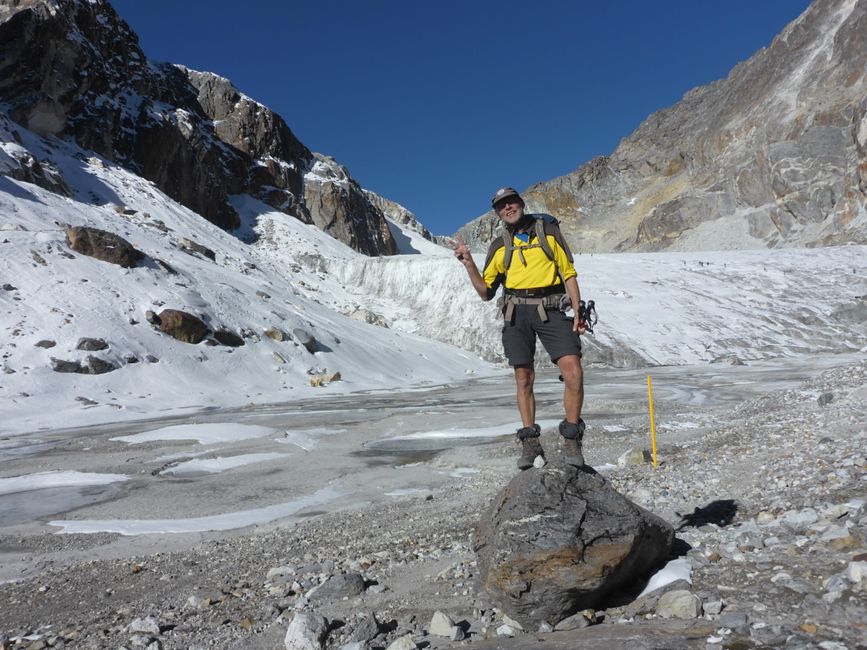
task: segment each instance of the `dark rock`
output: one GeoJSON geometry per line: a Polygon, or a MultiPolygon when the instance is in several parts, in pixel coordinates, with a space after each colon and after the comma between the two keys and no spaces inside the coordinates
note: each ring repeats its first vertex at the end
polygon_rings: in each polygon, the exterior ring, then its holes
{"type": "Polygon", "coordinates": [[[145,356],[146,361],[150,363],[159,363],[159,359],[153,355],[149,354],[145,356]]]}
{"type": "Polygon", "coordinates": [[[165,309],[159,314],[160,326],[160,330],[180,341],[195,344],[201,342],[209,332],[208,328],[202,320],[198,317],[181,310],[169,309],[165,309]]]}
{"type": "Polygon", "coordinates": [[[139,358],[134,355],[130,354],[124,357],[124,361],[128,364],[135,364],[139,362],[139,358]]]}
{"type": "Polygon", "coordinates": [[[232,347],[239,347],[245,345],[243,338],[231,331],[226,329],[221,329],[214,332],[213,336],[220,344],[232,347]]]}
{"type": "Polygon", "coordinates": [[[51,367],[55,372],[66,373],[88,373],[87,369],[82,367],[81,363],[77,361],[69,361],[57,359],[52,357],[51,360],[51,367]]]}
{"type": "Polygon", "coordinates": [[[340,241],[357,250],[371,254],[396,254],[398,249],[382,210],[374,204],[345,168],[329,157],[314,154],[315,158],[311,165],[311,172],[305,176],[304,191],[304,200],[315,225],[340,241]]]}
{"type": "Polygon", "coordinates": [[[182,238],[180,241],[180,245],[183,250],[193,253],[198,253],[213,261],[217,260],[215,252],[211,249],[194,241],[187,238],[182,238]]]}
{"type": "Polygon", "coordinates": [[[41,340],[35,344],[35,347],[39,347],[47,349],[51,348],[56,346],[56,342],[52,340],[41,340]]]}
{"type": "Polygon", "coordinates": [[[89,256],[127,268],[136,266],[137,263],[145,257],[143,253],[134,248],[129,242],[117,235],[106,231],[88,227],[72,227],[66,229],[66,237],[71,248],[81,254],[89,256]]]}
{"type": "Polygon", "coordinates": [[[8,291],[16,291],[18,287],[12,286],[14,285],[8,283],[4,283],[2,286],[3,290],[8,291]]]}
{"type": "Polygon", "coordinates": [[[360,616],[358,621],[352,630],[348,640],[349,643],[358,642],[368,642],[374,639],[380,633],[380,626],[373,612],[366,612],[360,616]]]}
{"type": "Polygon", "coordinates": [[[154,257],[153,260],[170,275],[178,275],[177,271],[173,267],[163,260],[159,258],[154,257]]]}
{"type": "Polygon", "coordinates": [[[86,372],[96,375],[103,374],[116,370],[117,366],[111,362],[89,355],[86,359],[85,363],[86,365],[86,372]]]}
{"type": "Polygon", "coordinates": [[[749,631],[749,623],[747,613],[735,611],[728,612],[728,611],[721,614],[717,622],[720,627],[725,627],[731,629],[739,634],[747,634],[749,631]]]}
{"type": "Polygon", "coordinates": [[[272,297],[267,293],[261,290],[257,290],[255,295],[259,298],[264,300],[268,300],[272,297]]]}
{"type": "Polygon", "coordinates": [[[553,625],[578,611],[597,607],[617,588],[640,584],[651,570],[668,557],[674,537],[673,527],[660,518],[642,509],[614,490],[603,477],[590,469],[578,470],[570,466],[549,464],[544,469],[521,472],[498,494],[478,525],[474,544],[481,571],[482,583],[492,602],[528,629],[534,629],[543,621],[553,625]]]}
{"type": "Polygon", "coordinates": [[[823,407],[826,406],[832,402],[834,398],[833,392],[826,392],[821,395],[817,398],[818,405],[823,407]]]}
{"type": "Polygon", "coordinates": [[[85,337],[79,339],[75,349],[87,351],[97,351],[106,349],[110,346],[102,339],[98,339],[85,337]]]}
{"type": "Polygon", "coordinates": [[[330,600],[338,600],[345,597],[350,598],[359,595],[364,592],[365,586],[365,581],[359,572],[350,572],[344,574],[336,575],[330,577],[309,595],[310,602],[318,602],[330,600]]]}
{"type": "Polygon", "coordinates": [[[317,350],[318,344],[315,338],[310,333],[303,329],[299,328],[294,328],[292,333],[295,338],[308,352],[312,353],[317,350]]]}

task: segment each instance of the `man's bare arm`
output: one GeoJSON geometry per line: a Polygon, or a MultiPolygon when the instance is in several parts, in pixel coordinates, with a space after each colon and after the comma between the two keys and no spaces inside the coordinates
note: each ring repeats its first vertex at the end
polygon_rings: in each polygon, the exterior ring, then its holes
{"type": "Polygon", "coordinates": [[[565,281],[565,289],[570,298],[574,314],[573,319],[573,331],[583,334],[586,330],[586,326],[584,322],[580,317],[580,289],[577,281],[577,277],[573,276],[565,281]]]}
{"type": "Polygon", "coordinates": [[[455,257],[462,263],[467,271],[468,275],[473,287],[481,298],[486,301],[490,300],[488,288],[468,248],[461,238],[457,237],[452,243],[455,257]]]}

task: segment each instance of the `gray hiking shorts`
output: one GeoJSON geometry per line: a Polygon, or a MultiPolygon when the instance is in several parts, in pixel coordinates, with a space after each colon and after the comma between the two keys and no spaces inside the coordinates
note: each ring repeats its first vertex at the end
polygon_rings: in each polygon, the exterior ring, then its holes
{"type": "Polygon", "coordinates": [[[532,365],[535,354],[537,336],[553,361],[556,362],[560,357],[572,354],[582,357],[581,344],[578,334],[572,330],[574,320],[557,310],[547,310],[548,322],[543,322],[539,315],[537,305],[516,305],[512,322],[505,321],[502,332],[502,340],[505,353],[511,366],[532,365]]]}

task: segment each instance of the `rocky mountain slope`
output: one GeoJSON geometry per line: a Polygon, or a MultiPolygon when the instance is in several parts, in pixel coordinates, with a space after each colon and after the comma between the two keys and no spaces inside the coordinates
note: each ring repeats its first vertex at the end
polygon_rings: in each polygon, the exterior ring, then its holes
{"type": "MultiPolygon", "coordinates": [[[[237,90],[229,81],[211,73],[194,71],[183,66],[149,61],[139,46],[137,37],[106,0],[1,0],[0,5],[0,100],[4,112],[20,125],[42,136],[71,140],[153,182],[170,197],[224,229],[233,230],[242,224],[230,197],[247,193],[277,210],[317,226],[358,251],[373,255],[397,253],[397,247],[381,210],[369,201],[359,185],[334,161],[314,154],[298,140],[280,116],[237,90]]],[[[26,158],[7,174],[63,193],[64,182],[55,172],[35,172],[41,161],[26,158]]]]}
{"type": "MultiPolygon", "coordinates": [[[[867,241],[867,0],[815,0],[803,15],[786,27],[770,46],[734,68],[726,78],[688,92],[679,103],[651,115],[609,155],[593,159],[571,173],[527,188],[524,195],[532,209],[557,215],[574,250],[581,252],[738,249],[791,246],[810,246],[867,241]]],[[[498,229],[496,217],[490,212],[460,229],[465,239],[480,244],[492,240],[498,229]]]]}

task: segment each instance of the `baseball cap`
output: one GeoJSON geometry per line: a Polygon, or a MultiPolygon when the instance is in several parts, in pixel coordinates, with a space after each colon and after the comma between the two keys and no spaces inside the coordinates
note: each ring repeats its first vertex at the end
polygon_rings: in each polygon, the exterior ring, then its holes
{"type": "Polygon", "coordinates": [[[512,187],[503,187],[498,190],[492,197],[491,202],[492,207],[499,201],[505,198],[510,197],[517,197],[518,199],[523,201],[520,196],[518,192],[512,187]]]}

